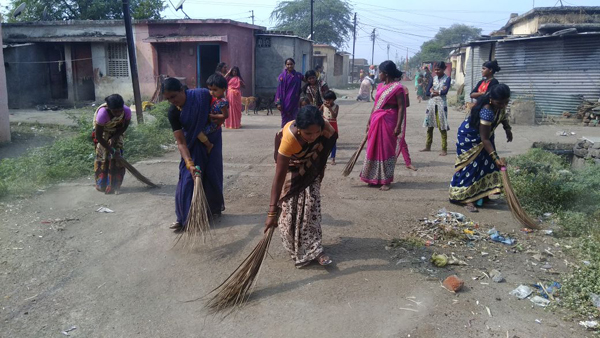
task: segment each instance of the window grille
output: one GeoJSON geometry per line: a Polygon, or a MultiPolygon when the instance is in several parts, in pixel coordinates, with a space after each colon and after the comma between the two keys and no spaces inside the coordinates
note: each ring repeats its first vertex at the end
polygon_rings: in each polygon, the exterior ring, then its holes
{"type": "Polygon", "coordinates": [[[107,76],[112,77],[129,77],[129,68],[127,47],[126,44],[108,44],[107,50],[108,62],[108,67],[107,76]]]}

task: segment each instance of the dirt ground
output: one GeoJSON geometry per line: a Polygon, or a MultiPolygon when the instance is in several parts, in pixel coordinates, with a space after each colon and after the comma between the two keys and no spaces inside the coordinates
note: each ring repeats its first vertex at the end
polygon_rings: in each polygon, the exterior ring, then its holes
{"type": "MultiPolygon", "coordinates": [[[[413,94],[409,110],[407,140],[417,172],[407,171],[401,158],[397,164],[395,182],[388,193],[367,186],[358,179],[362,157],[351,177],[341,177],[342,168],[360,142],[372,104],[354,102],[354,92],[347,91],[348,100],[340,100],[338,166],[329,166],[322,187],[324,247],[336,263],[326,268],[315,266],[297,270],[275,236],[250,303],[225,318],[208,314],[202,300],[187,302],[204,296],[228,276],[261,238],[274,168],[273,161],[273,137],[280,124],[280,116],[243,115],[243,129],[224,131],[224,153],[226,212],[216,222],[213,239],[191,252],[173,245],[176,236],[167,228],[174,219],[174,200],[179,154],[173,151],[162,157],[137,163],[137,169],[161,185],[161,189],[148,189],[127,174],[121,196],[107,196],[94,190],[91,177],[54,186],[26,200],[5,201],[0,207],[3,222],[0,228],[0,337],[63,337],[62,331],[75,327],[69,334],[74,337],[500,337],[585,337],[591,335],[572,321],[564,321],[561,316],[509,295],[516,286],[557,279],[553,271],[566,271],[567,258],[552,237],[537,233],[524,235],[503,204],[468,216],[484,229],[493,227],[517,239],[522,249],[482,240],[469,247],[437,242],[430,247],[385,249],[392,239],[403,237],[420,224],[420,220],[443,208],[464,213],[463,209],[448,203],[448,184],[453,172],[456,130],[465,114],[450,110],[449,157],[439,157],[439,133],[435,133],[432,153],[421,153],[425,131],[421,126],[426,103],[419,104],[413,94]],[[470,265],[436,268],[427,261],[433,252],[454,253],[470,265]],[[463,291],[453,294],[440,286],[440,280],[455,273],[466,282],[463,291]],[[504,283],[472,279],[493,268],[501,271],[507,279],[504,283]],[[551,250],[543,259],[554,267],[543,271],[530,252],[551,250]],[[115,213],[97,213],[101,205],[112,209],[115,213]]],[[[502,130],[497,138],[498,153],[503,157],[525,152],[534,141],[573,142],[579,136],[599,136],[600,128],[568,127],[578,135],[569,137],[555,136],[560,126],[514,126],[515,141],[507,145],[502,130]]]]}

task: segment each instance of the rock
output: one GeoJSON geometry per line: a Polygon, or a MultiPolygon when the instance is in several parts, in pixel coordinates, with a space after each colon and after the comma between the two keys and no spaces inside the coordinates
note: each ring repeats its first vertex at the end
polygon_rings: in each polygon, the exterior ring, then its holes
{"type": "Polygon", "coordinates": [[[573,151],[575,156],[580,157],[586,157],[588,153],[588,150],[584,148],[575,148],[573,151]]]}
{"type": "Polygon", "coordinates": [[[494,269],[492,270],[491,270],[489,274],[492,280],[497,283],[501,283],[501,282],[505,281],[505,280],[500,271],[494,269]]]}
{"type": "Polygon", "coordinates": [[[443,286],[447,289],[453,292],[458,292],[464,285],[464,281],[459,278],[455,275],[454,275],[447,277],[443,282],[443,286]]]}

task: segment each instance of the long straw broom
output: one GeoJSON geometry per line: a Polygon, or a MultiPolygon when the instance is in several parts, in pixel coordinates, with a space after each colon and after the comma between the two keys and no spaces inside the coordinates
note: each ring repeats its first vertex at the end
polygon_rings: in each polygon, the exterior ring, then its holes
{"type": "Polygon", "coordinates": [[[208,308],[213,312],[219,312],[225,310],[232,309],[237,306],[242,306],[248,300],[259,274],[263,262],[268,252],[268,250],[275,228],[271,227],[267,231],[261,240],[249,255],[227,279],[223,283],[209,293],[215,293],[207,304],[208,308]]]}
{"type": "MultiPolygon", "coordinates": [[[[194,180],[194,188],[185,228],[175,243],[176,245],[182,238],[185,247],[193,248],[199,238],[202,238],[203,242],[205,242],[206,238],[210,233],[210,225],[211,221],[210,216],[210,209],[204,190],[200,173],[196,173],[194,180]]],[[[196,166],[196,170],[200,170],[200,166],[196,166]]]]}
{"type": "Polygon", "coordinates": [[[541,229],[540,225],[531,218],[525,211],[522,207],[514,191],[509,178],[508,172],[506,167],[501,167],[501,175],[503,183],[505,196],[510,210],[513,216],[523,225],[529,228],[536,229],[541,229]]]}
{"type": "Polygon", "coordinates": [[[342,175],[346,177],[350,175],[367,141],[367,136],[369,135],[365,135],[365,136],[361,143],[359,147],[354,153],[345,167],[342,173],[342,175]]]}
{"type": "Polygon", "coordinates": [[[116,161],[121,165],[127,169],[136,179],[145,184],[149,186],[154,188],[158,188],[158,186],[151,181],[146,177],[139,172],[139,171],[123,158],[121,157],[115,157],[116,161]]]}

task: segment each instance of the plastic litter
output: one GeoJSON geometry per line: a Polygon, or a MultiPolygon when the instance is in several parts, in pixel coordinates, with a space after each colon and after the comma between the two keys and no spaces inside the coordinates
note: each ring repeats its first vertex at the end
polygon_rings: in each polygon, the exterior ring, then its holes
{"type": "Polygon", "coordinates": [[[487,232],[490,236],[490,239],[493,241],[498,242],[509,245],[513,245],[516,241],[513,239],[507,236],[501,236],[498,231],[494,228],[493,228],[487,232]]]}
{"type": "Polygon", "coordinates": [[[522,299],[526,298],[533,293],[533,291],[529,286],[523,285],[519,285],[516,289],[512,290],[509,294],[516,297],[520,299],[522,299]]]}
{"type": "Polygon", "coordinates": [[[539,296],[535,296],[531,298],[530,301],[535,304],[535,305],[544,307],[550,304],[550,301],[547,299],[539,296]]]}
{"type": "Polygon", "coordinates": [[[589,330],[594,330],[598,329],[599,326],[598,321],[580,321],[579,324],[589,330]]]}
{"type": "Polygon", "coordinates": [[[545,235],[549,235],[549,236],[553,235],[553,230],[543,230],[543,232],[545,235]]]}
{"type": "Polygon", "coordinates": [[[506,281],[500,271],[493,269],[495,270],[491,270],[489,274],[493,282],[500,283],[506,281]]]}
{"type": "Polygon", "coordinates": [[[600,309],[600,295],[598,295],[593,293],[591,294],[590,295],[590,299],[594,306],[600,309]]]}
{"type": "Polygon", "coordinates": [[[114,211],[108,208],[104,207],[100,207],[100,208],[96,210],[96,212],[103,213],[114,213],[114,211]]]}

